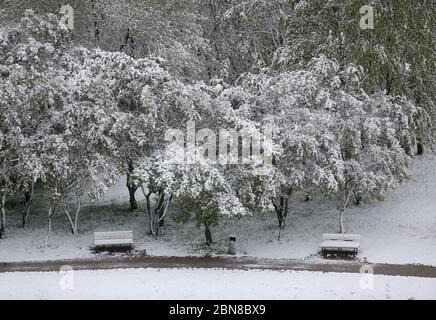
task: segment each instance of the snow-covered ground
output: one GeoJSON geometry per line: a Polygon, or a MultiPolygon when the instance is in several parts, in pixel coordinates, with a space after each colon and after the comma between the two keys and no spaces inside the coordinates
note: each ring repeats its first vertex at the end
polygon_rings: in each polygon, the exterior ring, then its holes
{"type": "MultiPolygon", "coordinates": [[[[197,229],[194,223],[180,225],[170,218],[158,239],[147,236],[147,223],[143,209],[133,214],[127,210],[128,204],[123,201],[128,198],[124,180],[111,189],[104,200],[84,208],[79,225],[80,235],[76,237],[69,233],[65,216],[55,216],[53,230],[49,246],[44,245],[46,222],[45,209],[41,203],[36,204],[28,229],[19,229],[21,206],[10,208],[7,216],[8,230],[7,238],[0,241],[0,261],[46,260],[85,257],[93,256],[89,249],[92,242],[93,230],[134,230],[136,250],[145,250],[152,255],[200,255],[205,254],[203,230],[197,229]]],[[[436,159],[433,155],[416,159],[412,166],[412,179],[387,195],[386,201],[362,205],[358,207],[352,206],[347,211],[345,220],[349,232],[361,234],[361,246],[360,259],[366,258],[371,262],[400,263],[436,265],[436,159]]],[[[237,235],[239,255],[275,258],[287,258],[304,259],[315,262],[322,260],[316,256],[321,234],[328,232],[337,232],[338,226],[337,214],[333,204],[323,200],[305,202],[301,200],[291,204],[288,224],[281,241],[277,241],[277,225],[275,216],[251,217],[238,220],[230,220],[222,219],[219,226],[212,228],[215,243],[212,254],[225,253],[229,234],[237,235]]]]}
{"type": "Polygon", "coordinates": [[[436,279],[404,277],[376,276],[372,279],[362,279],[362,274],[346,274],[310,272],[243,271],[211,269],[130,269],[120,270],[76,271],[72,273],[43,272],[35,273],[8,273],[0,274],[0,300],[7,299],[166,299],[323,299],[436,299],[436,279]]]}

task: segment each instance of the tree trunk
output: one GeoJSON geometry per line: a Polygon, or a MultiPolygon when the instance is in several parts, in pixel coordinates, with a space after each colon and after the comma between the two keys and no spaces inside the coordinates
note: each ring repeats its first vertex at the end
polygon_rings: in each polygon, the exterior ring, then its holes
{"type": "Polygon", "coordinates": [[[170,195],[167,199],[166,203],[164,205],[160,211],[159,214],[158,227],[160,228],[164,226],[164,221],[166,217],[168,210],[170,203],[171,205],[172,197],[174,196],[170,195]]]}
{"type": "Polygon", "coordinates": [[[394,78],[388,71],[386,74],[386,94],[389,95],[392,93],[392,87],[394,79],[394,78]]]}
{"type": "Polygon", "coordinates": [[[357,193],[353,191],[353,195],[354,195],[356,201],[355,202],[356,205],[360,205],[362,200],[362,197],[360,193],[357,193]]]}
{"type": "Polygon", "coordinates": [[[126,185],[128,189],[129,193],[130,210],[133,211],[134,211],[138,209],[138,207],[136,199],[135,194],[137,190],[137,186],[136,188],[131,182],[131,178],[130,178],[133,171],[134,170],[132,161],[130,160],[128,164],[127,182],[126,185]]]}
{"type": "Polygon", "coordinates": [[[144,188],[142,188],[142,190],[146,199],[146,206],[147,212],[149,219],[149,231],[152,236],[153,234],[152,216],[151,209],[151,204],[150,200],[151,192],[150,192],[146,194],[144,190],[144,188]]]}
{"type": "Polygon", "coordinates": [[[152,222],[151,230],[151,234],[154,236],[158,236],[159,222],[159,220],[160,212],[164,210],[165,194],[161,190],[158,195],[158,201],[154,209],[153,209],[151,222],[152,222]]]}
{"type": "Polygon", "coordinates": [[[54,206],[51,204],[50,204],[48,212],[48,222],[47,229],[48,227],[47,235],[45,239],[45,245],[48,245],[48,243],[51,233],[52,228],[51,225],[51,218],[54,213],[54,206]]]}
{"type": "Polygon", "coordinates": [[[209,245],[213,244],[213,240],[211,231],[207,223],[204,223],[205,228],[205,232],[203,233],[205,233],[206,243],[209,245]]]}
{"type": "Polygon", "coordinates": [[[155,234],[157,237],[159,234],[159,228],[163,226],[163,220],[165,219],[170,202],[171,204],[172,196],[169,196],[165,202],[166,193],[162,191],[160,192],[159,193],[159,198],[158,203],[154,210],[153,214],[153,218],[155,234]]]}
{"type": "Polygon", "coordinates": [[[64,212],[66,215],[70,224],[71,232],[74,234],[76,234],[76,231],[74,227],[74,222],[73,222],[70,214],[67,208],[65,206],[64,211],[64,212]]]}
{"type": "Polygon", "coordinates": [[[159,225],[158,223],[159,228],[163,227],[165,223],[165,208],[162,208],[162,210],[160,210],[159,215],[159,225]]]}
{"type": "Polygon", "coordinates": [[[277,216],[279,227],[279,233],[278,240],[282,239],[281,238],[282,232],[286,225],[286,219],[288,212],[288,210],[289,198],[280,197],[279,202],[278,204],[275,200],[273,203],[277,216]]]}
{"type": "Polygon", "coordinates": [[[130,54],[134,59],[135,57],[135,42],[131,35],[131,30],[128,26],[124,40],[120,47],[118,51],[123,52],[123,50],[127,45],[128,47],[129,45],[131,54],[130,54]]]}
{"type": "Polygon", "coordinates": [[[424,153],[424,145],[420,142],[418,142],[417,147],[417,155],[423,155],[424,153]]]}
{"type": "Polygon", "coordinates": [[[75,215],[75,219],[74,224],[75,234],[79,233],[78,232],[78,224],[79,216],[81,208],[81,201],[80,197],[78,197],[77,202],[77,206],[75,215]]]}
{"type": "Polygon", "coordinates": [[[149,231],[150,235],[155,236],[154,223],[153,219],[154,219],[151,207],[150,195],[151,197],[152,193],[150,192],[146,193],[144,186],[141,186],[141,189],[144,196],[146,200],[146,209],[149,219],[149,231]]]}
{"type": "Polygon", "coordinates": [[[289,200],[290,199],[286,198],[284,200],[284,210],[282,216],[283,214],[282,221],[282,228],[283,230],[286,226],[286,220],[288,212],[288,206],[289,200]]]}
{"type": "Polygon", "coordinates": [[[6,201],[6,195],[4,192],[1,197],[0,208],[1,213],[0,224],[0,239],[4,238],[5,237],[6,219],[5,205],[6,201]]]}
{"type": "Polygon", "coordinates": [[[341,210],[340,212],[339,227],[339,231],[340,229],[339,233],[343,234],[346,233],[345,227],[344,225],[343,216],[344,210],[341,210]]]}
{"type": "Polygon", "coordinates": [[[151,202],[150,197],[152,194],[150,191],[147,195],[144,191],[144,189],[142,189],[144,193],[144,195],[146,199],[146,203],[147,211],[149,219],[149,234],[152,236],[158,236],[159,220],[159,216],[158,212],[159,212],[161,206],[163,206],[163,199],[162,194],[159,194],[159,197],[157,201],[158,201],[156,205],[152,210],[151,206],[151,202]]]}
{"type": "Polygon", "coordinates": [[[280,197],[278,205],[274,200],[273,204],[277,215],[278,223],[280,229],[282,228],[283,220],[284,201],[284,198],[282,197],[280,197]]]}
{"type": "Polygon", "coordinates": [[[29,185],[29,190],[25,192],[25,210],[23,214],[22,221],[22,226],[24,229],[27,225],[28,218],[33,200],[34,196],[34,192],[35,184],[33,183],[29,185]]]}
{"type": "Polygon", "coordinates": [[[172,200],[172,195],[166,199],[166,195],[164,191],[159,191],[158,196],[157,202],[153,209],[151,207],[151,202],[150,197],[152,194],[152,192],[146,192],[144,186],[140,186],[146,200],[146,208],[149,219],[149,229],[150,235],[155,236],[159,236],[159,228],[163,226],[163,221],[165,218],[170,204],[172,200]]]}
{"type": "Polygon", "coordinates": [[[162,208],[159,213],[159,228],[163,227],[164,225],[165,220],[168,210],[169,206],[171,203],[172,199],[172,195],[170,195],[167,199],[166,203],[162,208]]]}
{"type": "Polygon", "coordinates": [[[133,211],[137,210],[138,208],[137,202],[135,196],[135,195],[137,188],[128,185],[129,195],[130,210],[133,211]]]}
{"type": "Polygon", "coordinates": [[[282,198],[281,201],[282,204],[283,202],[283,206],[281,212],[281,223],[279,229],[279,233],[278,240],[282,239],[281,238],[282,233],[286,225],[286,220],[288,212],[288,205],[289,199],[287,198],[282,198]]]}
{"type": "Polygon", "coordinates": [[[148,216],[150,217],[149,222],[149,232],[151,236],[157,236],[158,230],[157,232],[156,216],[153,211],[152,211],[150,215],[148,216]]]}
{"type": "Polygon", "coordinates": [[[94,21],[93,20],[94,30],[94,37],[97,43],[99,41],[100,37],[99,21],[98,18],[96,11],[95,4],[95,0],[91,0],[91,8],[92,14],[94,21]]]}
{"type": "Polygon", "coordinates": [[[349,190],[351,191],[344,191],[342,202],[339,212],[340,213],[339,218],[339,229],[341,234],[346,233],[346,230],[344,225],[343,216],[349,202],[351,196],[354,192],[354,190],[349,190]]]}
{"type": "Polygon", "coordinates": [[[77,207],[75,213],[74,220],[73,220],[71,215],[65,203],[64,206],[64,212],[66,215],[70,224],[71,230],[71,232],[75,235],[79,234],[78,233],[78,223],[79,215],[81,208],[81,200],[79,196],[77,198],[77,207]]]}

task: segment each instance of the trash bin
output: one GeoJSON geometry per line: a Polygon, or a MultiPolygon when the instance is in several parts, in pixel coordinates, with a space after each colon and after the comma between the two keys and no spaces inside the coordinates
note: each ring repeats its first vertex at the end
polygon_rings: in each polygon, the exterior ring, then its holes
{"type": "Polygon", "coordinates": [[[229,249],[228,253],[231,255],[236,255],[236,237],[235,235],[231,235],[230,237],[229,235],[229,249]]]}

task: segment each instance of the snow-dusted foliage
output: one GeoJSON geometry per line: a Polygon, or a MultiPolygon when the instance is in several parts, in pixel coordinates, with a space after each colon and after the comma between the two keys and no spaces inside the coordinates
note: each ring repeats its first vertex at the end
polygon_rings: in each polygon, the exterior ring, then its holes
{"type": "MultiPolygon", "coordinates": [[[[407,152],[415,143],[413,120],[416,110],[411,102],[404,98],[393,99],[382,92],[368,95],[361,89],[362,70],[358,67],[351,65],[341,68],[337,62],[322,55],[313,59],[305,66],[292,71],[277,73],[268,69],[259,74],[246,74],[241,81],[241,85],[249,94],[252,118],[272,128],[276,152],[274,156],[274,174],[264,179],[265,187],[260,189],[263,197],[265,192],[271,193],[272,202],[278,215],[279,225],[283,229],[288,209],[288,201],[294,191],[307,191],[320,195],[329,196],[336,200],[341,216],[347,205],[352,194],[366,195],[371,198],[381,198],[384,192],[407,177],[407,152]]],[[[344,231],[341,217],[341,231],[344,231]]]]}
{"type": "Polygon", "coordinates": [[[0,34],[0,99],[1,113],[0,118],[2,153],[1,157],[3,166],[2,175],[2,229],[4,229],[4,203],[5,197],[19,190],[27,190],[38,178],[42,177],[44,171],[38,150],[45,138],[44,130],[45,110],[56,103],[63,100],[62,91],[56,82],[63,77],[55,67],[59,64],[68,64],[68,58],[63,54],[68,35],[57,25],[57,18],[53,15],[47,15],[43,23],[36,17],[32,11],[28,10],[17,26],[5,29],[0,34]]]}
{"type": "Polygon", "coordinates": [[[146,199],[146,209],[149,217],[150,233],[156,235],[165,218],[168,206],[174,197],[181,213],[175,217],[180,221],[188,221],[192,212],[199,226],[204,225],[210,234],[209,227],[218,223],[219,216],[237,217],[247,213],[237,194],[238,178],[243,171],[236,166],[221,165],[216,161],[212,161],[199,150],[207,150],[202,148],[208,141],[212,143],[220,129],[247,127],[247,121],[243,119],[232,109],[228,91],[219,86],[208,86],[201,82],[190,85],[184,85],[179,82],[173,82],[163,92],[164,97],[160,102],[160,108],[155,130],[148,136],[153,138],[153,144],[143,140],[141,144],[149,144],[148,153],[143,155],[137,168],[134,172],[134,184],[141,187],[146,199]],[[202,141],[199,136],[195,137],[192,146],[188,144],[187,138],[182,131],[182,140],[178,142],[165,141],[165,132],[173,132],[176,128],[197,130],[200,134],[205,129],[214,136],[202,141]],[[173,154],[181,154],[180,161],[175,161],[173,154]],[[196,124],[197,128],[189,128],[190,123],[196,124]],[[192,161],[188,161],[188,154],[192,155],[192,161]]]}
{"type": "Polygon", "coordinates": [[[15,123],[11,130],[15,130],[14,139],[20,139],[22,148],[15,151],[21,158],[28,158],[15,163],[24,163],[17,173],[26,179],[16,187],[24,191],[38,179],[43,182],[45,194],[49,204],[49,223],[55,209],[65,212],[69,219],[73,232],[77,233],[78,220],[81,198],[89,187],[91,198],[98,198],[108,185],[113,184],[115,168],[112,163],[115,145],[108,134],[112,128],[115,120],[112,113],[117,109],[106,84],[93,76],[92,71],[78,59],[74,55],[68,41],[68,31],[61,27],[55,15],[36,15],[31,11],[26,11],[26,15],[17,27],[7,31],[3,36],[1,47],[2,86],[6,86],[2,94],[2,107],[11,109],[15,114],[8,114],[15,123]],[[69,210],[67,200],[72,192],[77,199],[77,209],[73,220],[69,210]]]}
{"type": "MultiPolygon", "coordinates": [[[[356,4],[346,6],[337,1],[291,1],[281,0],[219,1],[201,2],[193,0],[141,3],[112,0],[81,3],[89,12],[79,12],[76,18],[90,29],[68,30],[55,14],[38,14],[28,9],[19,21],[0,12],[9,25],[0,27],[0,198],[1,215],[0,238],[5,234],[6,198],[21,192],[26,192],[26,209],[23,215],[23,227],[29,214],[36,183],[48,205],[48,229],[55,211],[67,215],[73,233],[77,233],[83,197],[98,200],[113,183],[126,175],[131,210],[139,209],[135,194],[139,187],[147,200],[144,204],[151,234],[157,236],[167,217],[170,204],[178,208],[172,217],[179,221],[194,220],[205,227],[207,242],[213,242],[210,227],[217,224],[221,216],[232,217],[276,211],[281,234],[294,197],[303,192],[308,197],[322,197],[334,200],[340,214],[340,231],[345,232],[343,214],[351,200],[382,199],[385,192],[408,177],[407,163],[417,147],[432,144],[435,108],[434,71],[434,11],[420,3],[414,15],[416,27],[404,14],[411,5],[402,2],[388,7],[381,1],[373,1],[384,19],[370,37],[353,24],[356,4]],[[391,20],[397,26],[387,38],[382,27],[391,20]],[[255,145],[255,138],[270,132],[271,140],[255,145]],[[272,165],[262,172],[257,167],[269,158],[272,165]],[[418,38],[416,47],[403,44],[412,41],[411,33],[418,38]],[[406,19],[405,28],[398,28],[401,18],[406,19]],[[234,141],[226,135],[236,133],[234,141]],[[248,153],[251,161],[242,161],[248,153]],[[256,159],[256,149],[263,159],[256,159]],[[253,144],[247,146],[247,136],[253,144]]],[[[32,6],[28,0],[7,3],[7,8],[32,6]]]]}
{"type": "Polygon", "coordinates": [[[180,211],[175,217],[177,221],[186,222],[191,219],[192,213],[198,226],[204,225],[207,241],[212,242],[210,227],[217,224],[220,216],[239,217],[248,213],[237,196],[236,187],[224,168],[210,162],[206,159],[200,159],[192,163],[175,163],[170,160],[151,159],[149,165],[145,163],[137,169],[137,173],[144,181],[144,194],[147,200],[147,208],[150,219],[150,231],[153,235],[157,235],[160,222],[165,218],[168,205],[172,198],[176,199],[176,203],[180,211]],[[154,209],[150,208],[150,198],[152,194],[156,195],[156,205],[154,209]]]}

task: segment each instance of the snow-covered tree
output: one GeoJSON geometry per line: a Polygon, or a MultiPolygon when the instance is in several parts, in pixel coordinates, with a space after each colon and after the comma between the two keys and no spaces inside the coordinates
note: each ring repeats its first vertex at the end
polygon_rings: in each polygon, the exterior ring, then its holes
{"type": "MultiPolygon", "coordinates": [[[[113,174],[117,168],[112,163],[116,145],[109,135],[116,118],[117,105],[112,93],[108,88],[109,82],[100,81],[103,76],[98,77],[82,63],[84,55],[90,55],[86,50],[73,51],[68,42],[69,34],[53,14],[36,15],[31,11],[26,11],[26,15],[18,24],[3,34],[0,55],[4,89],[2,103],[5,109],[4,115],[15,121],[9,131],[14,133],[22,150],[7,148],[8,152],[15,152],[21,158],[19,176],[27,180],[21,188],[25,190],[39,178],[43,181],[43,187],[49,202],[49,229],[54,208],[61,210],[68,216],[73,233],[77,233],[78,216],[80,211],[80,200],[88,183],[91,185],[91,192],[93,196],[100,194],[108,184],[113,183],[113,174]],[[74,221],[68,209],[68,198],[73,191],[77,199],[77,207],[74,221]]],[[[27,222],[28,207],[23,218],[23,226],[27,222]]]]}
{"type": "Polygon", "coordinates": [[[289,206],[289,199],[294,191],[303,191],[308,188],[317,194],[333,195],[338,202],[338,208],[343,212],[353,192],[367,195],[371,198],[379,198],[384,191],[406,177],[407,160],[406,151],[415,141],[413,120],[416,110],[411,102],[403,98],[394,99],[381,92],[371,95],[366,94],[361,88],[362,68],[352,65],[341,68],[337,62],[322,55],[304,66],[292,71],[275,72],[266,68],[258,74],[246,74],[241,80],[241,90],[248,92],[245,104],[250,108],[250,118],[272,128],[274,148],[274,169],[271,174],[263,179],[263,188],[258,189],[269,194],[277,214],[280,228],[284,227],[289,206]],[[377,124],[380,136],[374,139],[374,128],[377,124]]]}
{"type": "Polygon", "coordinates": [[[113,114],[115,122],[114,127],[106,134],[116,142],[118,162],[121,171],[127,175],[127,188],[129,189],[131,210],[136,210],[137,206],[135,195],[137,187],[131,181],[131,176],[140,158],[151,153],[152,147],[155,139],[162,131],[157,122],[158,118],[158,112],[165,89],[170,87],[171,76],[159,64],[159,60],[145,58],[141,59],[135,59],[123,53],[96,50],[88,53],[84,58],[83,64],[90,74],[87,75],[105,84],[110,100],[117,107],[113,114]]]}
{"type": "Polygon", "coordinates": [[[207,161],[203,162],[200,161],[193,165],[177,166],[176,174],[180,176],[176,197],[181,213],[176,217],[181,221],[187,221],[194,213],[194,218],[198,226],[204,225],[206,242],[209,244],[213,243],[212,233],[210,227],[218,224],[219,216],[225,216],[233,218],[240,217],[247,214],[247,213],[236,193],[235,186],[231,184],[231,180],[225,173],[225,171],[220,171],[215,164],[210,165],[207,161]]]}
{"type": "Polygon", "coordinates": [[[133,188],[141,187],[146,199],[146,208],[149,219],[149,227],[151,235],[158,235],[158,230],[163,224],[168,207],[174,195],[174,191],[169,186],[176,182],[172,181],[174,166],[169,164],[166,159],[168,144],[166,137],[167,132],[183,128],[190,120],[199,119],[199,113],[202,109],[207,108],[208,97],[207,93],[202,90],[201,85],[185,85],[181,82],[172,80],[164,83],[160,86],[159,105],[159,109],[156,111],[155,122],[152,129],[144,127],[140,128],[144,134],[136,136],[139,145],[147,147],[147,149],[138,160],[138,167],[133,176],[134,181],[133,188]],[[153,202],[155,206],[152,208],[153,202]]]}
{"type": "MultiPolygon", "coordinates": [[[[74,28],[73,32],[75,44],[89,48],[99,48],[106,51],[115,52],[122,52],[134,58],[159,57],[164,58],[164,66],[175,75],[187,80],[207,78],[204,65],[204,56],[209,50],[209,43],[203,36],[203,25],[205,18],[201,6],[203,1],[193,0],[128,0],[72,0],[68,3],[74,11],[74,28]]],[[[42,0],[37,2],[29,0],[5,0],[5,9],[10,16],[8,21],[15,20],[27,9],[31,8],[38,12],[49,12],[55,14],[59,14],[61,7],[68,4],[61,0],[42,0]]]]}
{"type": "Polygon", "coordinates": [[[14,164],[10,163],[11,168],[5,168],[6,172],[13,173],[14,181],[20,181],[13,190],[30,191],[30,195],[26,200],[26,209],[23,215],[23,226],[25,226],[30,209],[34,183],[40,177],[42,169],[39,160],[36,147],[40,140],[41,134],[38,129],[44,116],[43,108],[51,104],[60,97],[51,86],[49,79],[57,65],[63,63],[65,46],[68,41],[68,34],[58,23],[57,18],[53,15],[37,16],[29,9],[19,23],[3,27],[0,32],[0,69],[2,81],[1,99],[2,113],[5,121],[2,125],[5,136],[9,135],[5,147],[5,153],[14,154],[14,164]]]}
{"type": "Polygon", "coordinates": [[[6,221],[6,211],[5,207],[6,197],[15,193],[20,185],[19,172],[23,159],[23,137],[20,131],[20,127],[15,119],[16,111],[7,104],[12,101],[5,94],[3,85],[0,85],[0,129],[0,208],[1,212],[0,221],[0,238],[5,237],[6,221]]]}
{"type": "MultiPolygon", "coordinates": [[[[78,221],[81,205],[81,201],[87,190],[92,199],[98,198],[108,187],[114,183],[119,175],[114,160],[116,143],[108,136],[109,131],[113,128],[115,121],[113,113],[116,109],[116,104],[110,105],[103,95],[105,88],[99,87],[99,83],[91,80],[80,84],[80,96],[74,96],[79,93],[71,86],[73,98],[56,107],[52,107],[47,113],[47,124],[44,140],[41,146],[41,160],[44,171],[42,178],[46,195],[50,202],[51,212],[54,207],[64,212],[67,216],[74,234],[78,233],[78,221]],[[71,194],[75,197],[76,207],[74,217],[70,214],[69,199],[71,194]]],[[[51,215],[49,212],[49,224],[51,215]]]]}
{"type": "Polygon", "coordinates": [[[160,223],[165,217],[169,202],[174,199],[181,212],[174,217],[180,221],[187,221],[193,213],[199,226],[204,224],[206,231],[207,241],[211,243],[211,234],[210,227],[218,223],[220,216],[238,216],[246,212],[238,193],[241,177],[246,174],[247,168],[238,163],[232,164],[225,162],[221,164],[219,157],[220,148],[228,149],[223,145],[227,142],[218,141],[219,133],[223,130],[232,129],[236,132],[241,129],[249,127],[250,122],[239,115],[234,98],[238,95],[229,88],[225,89],[220,85],[210,86],[200,83],[190,85],[174,82],[167,90],[165,94],[166,99],[161,101],[156,132],[162,135],[156,135],[156,142],[153,146],[152,154],[143,158],[141,164],[135,172],[135,181],[142,187],[147,203],[147,208],[150,224],[150,233],[156,236],[160,223]],[[234,212],[229,209],[224,203],[230,203],[234,208],[234,212]],[[175,142],[171,142],[173,138],[177,138],[175,142]],[[155,207],[150,206],[154,201],[155,207]],[[204,213],[199,208],[204,208],[204,213]]]}
{"type": "MultiPolygon", "coordinates": [[[[315,0],[311,1],[293,1],[294,7],[293,13],[285,17],[288,27],[283,44],[274,54],[273,67],[283,70],[293,69],[296,64],[305,63],[322,54],[339,62],[342,67],[348,64],[361,65],[367,77],[362,78],[362,87],[368,94],[383,91],[392,96],[407,96],[417,108],[414,119],[418,146],[427,145],[431,147],[434,142],[434,113],[436,109],[434,103],[436,93],[433,78],[436,66],[434,57],[436,17],[435,8],[427,0],[411,1],[355,1],[348,3],[338,0],[330,1],[315,0]],[[373,8],[374,18],[374,28],[363,30],[359,24],[362,17],[360,10],[363,5],[369,5],[373,8]]],[[[409,155],[413,154],[416,146],[407,151],[409,155]]]]}

